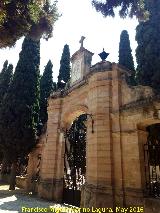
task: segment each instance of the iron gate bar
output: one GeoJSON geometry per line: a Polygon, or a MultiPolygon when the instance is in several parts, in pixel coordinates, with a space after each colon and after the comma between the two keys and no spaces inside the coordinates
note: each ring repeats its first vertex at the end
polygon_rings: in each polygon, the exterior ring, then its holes
{"type": "Polygon", "coordinates": [[[74,205],[79,206],[80,206],[81,191],[80,191],[85,179],[84,177],[85,173],[86,161],[86,131],[87,129],[84,123],[87,119],[87,115],[85,114],[83,115],[82,115],[74,121],[70,129],[65,131],[64,137],[65,139],[65,143],[64,164],[64,187],[63,202],[74,205]]]}
{"type": "Polygon", "coordinates": [[[148,191],[148,195],[155,197],[160,197],[160,159],[160,144],[152,144],[149,142],[146,143],[148,144],[144,144],[144,154],[145,168],[146,186],[146,190],[148,191]]]}

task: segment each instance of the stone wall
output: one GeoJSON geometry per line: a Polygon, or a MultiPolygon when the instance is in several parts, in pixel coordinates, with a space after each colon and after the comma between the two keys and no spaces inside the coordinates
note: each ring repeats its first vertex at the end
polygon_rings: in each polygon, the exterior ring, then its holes
{"type": "MultiPolygon", "coordinates": [[[[27,180],[25,181],[25,185],[22,183],[27,191],[32,191],[33,193],[37,193],[38,189],[39,181],[39,177],[37,177],[37,173],[39,169],[38,167],[38,163],[41,168],[42,162],[42,157],[43,159],[42,153],[43,147],[45,143],[46,139],[46,135],[44,132],[41,136],[37,145],[29,155],[29,158],[27,170],[27,180]],[[41,165],[40,162],[41,161],[41,165]],[[40,159],[41,157],[41,160],[40,159]]],[[[23,182],[23,180],[19,180],[21,185],[21,182],[23,182]]],[[[41,170],[40,168],[40,172],[41,174],[41,170]]],[[[40,173],[39,175],[41,175],[40,173]]]]}

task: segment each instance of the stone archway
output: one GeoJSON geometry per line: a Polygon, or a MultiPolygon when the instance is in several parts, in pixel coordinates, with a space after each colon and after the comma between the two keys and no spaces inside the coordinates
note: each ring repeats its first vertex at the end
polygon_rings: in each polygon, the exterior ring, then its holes
{"type": "Polygon", "coordinates": [[[63,164],[64,140],[63,131],[70,125],[74,118],[83,113],[86,113],[92,115],[94,122],[94,134],[92,131],[92,122],[90,118],[87,123],[87,154],[86,164],[87,168],[86,173],[86,183],[83,190],[83,194],[81,202],[83,206],[93,206],[97,203],[102,206],[106,206],[108,203],[112,203],[112,191],[111,180],[112,176],[111,165],[111,129],[110,122],[111,96],[112,85],[111,76],[118,72],[114,64],[111,69],[111,63],[107,62],[101,67],[100,72],[97,72],[97,67],[94,68],[92,74],[75,85],[62,93],[61,91],[55,93],[49,98],[47,131],[46,136],[46,142],[43,149],[42,156],[41,172],[40,177],[41,175],[38,191],[39,196],[54,200],[59,202],[62,200],[63,188],[63,164]],[[98,195],[103,193],[105,195],[103,199],[98,195]]]}
{"type": "Polygon", "coordinates": [[[38,189],[38,195],[58,202],[62,202],[63,188],[63,165],[64,143],[64,130],[71,125],[71,122],[78,116],[83,113],[92,115],[94,122],[94,133],[92,133],[92,122],[88,120],[87,127],[87,137],[86,182],[83,188],[81,204],[82,207],[114,207],[139,206],[148,205],[147,198],[145,198],[143,192],[144,186],[143,179],[144,173],[142,170],[143,165],[142,160],[142,144],[146,136],[142,127],[150,124],[154,121],[159,123],[160,115],[160,97],[155,96],[151,88],[142,86],[129,87],[126,83],[125,76],[128,72],[124,68],[117,64],[106,61],[102,61],[91,67],[91,59],[92,53],[82,47],[71,58],[73,64],[71,78],[71,86],[53,93],[49,99],[46,140],[43,144],[40,178],[38,189]]]}
{"type": "Polygon", "coordinates": [[[69,106],[69,109],[65,109],[65,111],[62,115],[62,128],[65,128],[63,129],[70,127],[72,122],[78,117],[83,114],[87,114],[88,112],[88,107],[85,105],[78,105],[72,106],[73,105],[69,106]]]}
{"type": "MultiPolygon", "coordinates": [[[[71,186],[66,188],[66,183],[65,185],[66,178],[66,174],[64,174],[65,170],[64,159],[65,158],[67,157],[66,154],[66,145],[70,143],[67,138],[68,133],[67,133],[71,127],[74,121],[80,116],[88,113],[88,107],[84,105],[80,105],[70,106],[70,104],[68,110],[66,105],[66,107],[62,114],[62,120],[60,129],[61,133],[62,147],[62,161],[61,168],[59,164],[58,166],[60,171],[61,170],[63,176],[62,178],[64,179],[63,184],[63,193],[62,198],[63,202],[74,205],[79,205],[81,198],[80,192],[81,193],[80,189],[74,189],[75,186],[72,186],[72,189],[70,188],[71,186]]],[[[72,175],[73,177],[75,174],[70,175],[70,179],[72,175]]],[[[73,184],[77,184],[78,180],[77,181],[73,184]]],[[[70,152],[69,148],[67,151],[68,152],[70,152]]],[[[87,127],[87,122],[86,125],[87,127]]],[[[86,143],[87,145],[87,140],[86,143]]],[[[83,101],[82,99],[81,101],[83,101]]],[[[88,155],[87,153],[86,155],[88,155]]],[[[68,154],[70,153],[67,153],[68,154]]],[[[87,156],[86,157],[87,159],[87,156]]]]}

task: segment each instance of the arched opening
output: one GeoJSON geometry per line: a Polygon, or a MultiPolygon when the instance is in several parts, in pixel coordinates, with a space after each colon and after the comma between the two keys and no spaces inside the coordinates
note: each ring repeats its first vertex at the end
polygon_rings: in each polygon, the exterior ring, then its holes
{"type": "Polygon", "coordinates": [[[87,118],[87,114],[82,114],[76,118],[72,123],[69,129],[66,129],[65,136],[65,142],[64,163],[64,179],[63,198],[63,202],[69,204],[75,205],[76,206],[80,206],[81,194],[81,189],[85,182],[86,166],[86,143],[87,123],[86,125],[87,118]]]}
{"type": "Polygon", "coordinates": [[[146,143],[144,145],[144,156],[145,174],[146,190],[147,194],[153,197],[160,197],[160,123],[155,123],[157,124],[153,124],[146,127],[146,131],[148,134],[146,143]]]}

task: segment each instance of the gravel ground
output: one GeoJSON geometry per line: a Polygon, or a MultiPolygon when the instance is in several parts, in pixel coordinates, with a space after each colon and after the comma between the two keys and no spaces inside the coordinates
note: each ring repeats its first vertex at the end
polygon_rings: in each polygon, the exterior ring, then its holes
{"type": "Polygon", "coordinates": [[[24,190],[16,188],[16,190],[14,191],[9,191],[7,185],[2,185],[4,186],[0,186],[0,213],[12,213],[31,212],[39,212],[37,213],[44,212],[48,212],[46,213],[55,212],[59,213],[64,212],[79,212],[78,209],[76,209],[70,206],[66,206],[58,204],[52,203],[54,202],[49,202],[39,198],[32,196],[34,195],[28,194],[24,191],[24,190]]]}

